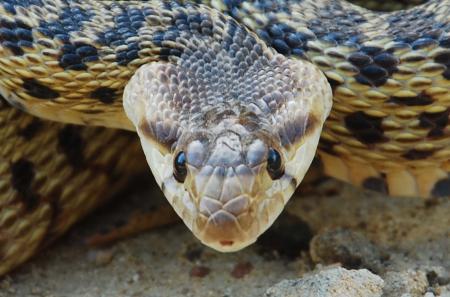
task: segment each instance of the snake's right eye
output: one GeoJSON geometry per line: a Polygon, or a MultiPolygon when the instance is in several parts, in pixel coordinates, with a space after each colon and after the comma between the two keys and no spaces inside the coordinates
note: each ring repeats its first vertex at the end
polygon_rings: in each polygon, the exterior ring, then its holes
{"type": "Polygon", "coordinates": [[[181,151],[177,155],[174,160],[173,171],[173,175],[176,180],[181,183],[185,180],[187,173],[186,162],[186,158],[185,153],[181,151]]]}
{"type": "Polygon", "coordinates": [[[268,154],[267,165],[267,169],[270,176],[273,180],[279,179],[284,173],[284,167],[282,161],[282,159],[280,153],[276,150],[272,148],[270,148],[268,154]]]}

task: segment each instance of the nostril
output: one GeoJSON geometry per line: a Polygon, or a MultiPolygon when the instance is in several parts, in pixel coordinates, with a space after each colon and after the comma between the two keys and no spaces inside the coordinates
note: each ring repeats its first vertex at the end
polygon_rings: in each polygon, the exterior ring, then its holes
{"type": "Polygon", "coordinates": [[[222,240],[218,242],[223,246],[229,246],[233,245],[234,241],[230,240],[222,240]]]}

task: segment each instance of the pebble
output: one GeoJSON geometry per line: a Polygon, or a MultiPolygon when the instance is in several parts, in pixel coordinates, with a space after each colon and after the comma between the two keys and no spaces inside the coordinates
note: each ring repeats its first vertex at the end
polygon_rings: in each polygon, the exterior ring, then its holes
{"type": "Polygon", "coordinates": [[[265,297],[340,297],[344,296],[349,297],[382,297],[384,281],[378,276],[365,269],[355,270],[349,270],[339,267],[324,270],[312,275],[308,275],[300,279],[294,280],[283,280],[266,291],[265,297]]]}
{"type": "Polygon", "coordinates": [[[100,249],[98,250],[91,250],[89,251],[87,256],[89,261],[93,263],[98,266],[103,266],[108,264],[112,261],[114,254],[113,250],[111,249],[100,249]]]}
{"type": "Polygon", "coordinates": [[[384,275],[385,285],[383,291],[386,296],[401,296],[422,297],[426,292],[429,285],[425,271],[415,270],[410,269],[405,271],[389,271],[384,275]]]}
{"type": "Polygon", "coordinates": [[[211,271],[211,269],[205,266],[195,266],[191,269],[190,274],[193,277],[199,277],[201,278],[207,276],[211,271]]]}
{"type": "Polygon", "coordinates": [[[249,262],[240,262],[235,265],[231,273],[231,275],[235,278],[242,278],[246,275],[250,273],[253,269],[253,265],[249,262]]]}
{"type": "Polygon", "coordinates": [[[311,257],[314,262],[329,265],[339,263],[344,267],[348,269],[356,269],[365,268],[375,273],[379,273],[383,272],[383,262],[387,256],[382,252],[380,248],[368,239],[362,234],[348,229],[340,228],[336,228],[334,229],[330,229],[318,234],[312,239],[310,247],[310,253],[311,257]]]}

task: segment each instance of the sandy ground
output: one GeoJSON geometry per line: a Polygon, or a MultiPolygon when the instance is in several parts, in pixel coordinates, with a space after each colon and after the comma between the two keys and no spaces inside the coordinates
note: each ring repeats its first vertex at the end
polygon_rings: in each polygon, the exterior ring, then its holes
{"type": "Polygon", "coordinates": [[[151,185],[146,189],[120,197],[112,205],[94,214],[71,230],[69,234],[21,268],[0,281],[0,296],[185,296],[263,296],[268,288],[285,279],[296,279],[329,265],[340,266],[350,269],[366,268],[384,279],[384,296],[435,296],[450,296],[450,203],[448,199],[425,202],[419,199],[388,198],[378,194],[361,191],[333,180],[326,180],[315,186],[310,186],[295,195],[275,225],[259,239],[257,243],[239,252],[227,254],[218,253],[204,246],[196,240],[182,223],[178,223],[122,240],[108,247],[94,248],[85,245],[83,239],[115,224],[132,205],[144,208],[148,201],[165,203],[160,192],[151,185]]]}

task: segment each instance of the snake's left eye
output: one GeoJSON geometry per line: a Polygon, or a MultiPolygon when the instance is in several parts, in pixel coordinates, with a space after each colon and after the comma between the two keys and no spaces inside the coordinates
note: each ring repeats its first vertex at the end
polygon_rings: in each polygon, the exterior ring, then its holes
{"type": "Polygon", "coordinates": [[[181,151],[177,155],[174,160],[173,171],[173,175],[176,180],[181,183],[185,180],[187,174],[186,159],[185,153],[181,151]]]}
{"type": "Polygon", "coordinates": [[[270,176],[273,180],[279,179],[284,173],[284,168],[282,160],[280,153],[276,150],[272,148],[270,148],[268,154],[267,165],[267,169],[270,176]]]}

